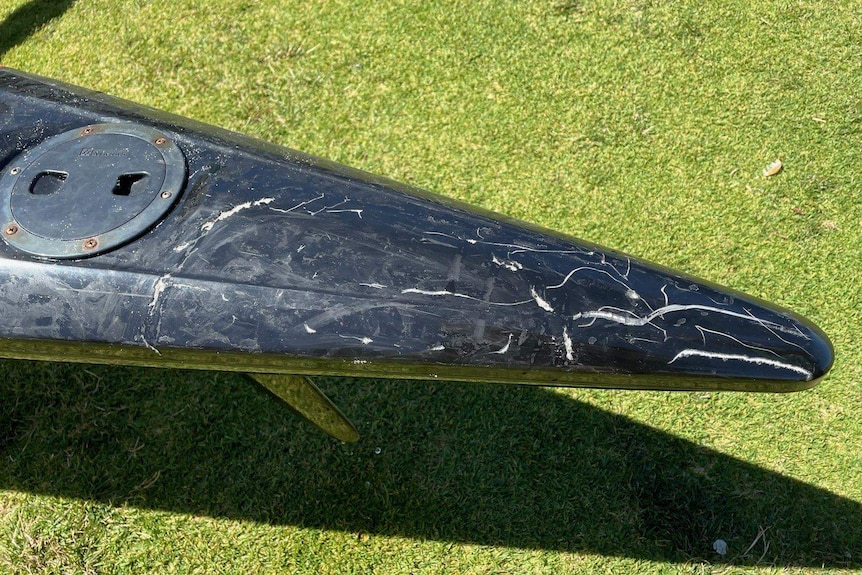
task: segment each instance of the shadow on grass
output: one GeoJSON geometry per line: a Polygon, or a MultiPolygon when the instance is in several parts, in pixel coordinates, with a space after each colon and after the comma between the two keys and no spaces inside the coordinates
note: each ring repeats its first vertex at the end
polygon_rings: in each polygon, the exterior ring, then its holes
{"type": "Polygon", "coordinates": [[[75,0],[32,0],[18,8],[0,22],[0,59],[11,49],[27,40],[33,34],[46,23],[62,15],[74,4],[75,0]]]}
{"type": "Polygon", "coordinates": [[[324,378],[321,384],[356,422],[363,436],[358,444],[344,445],[322,436],[239,375],[0,361],[0,457],[0,488],[169,511],[345,531],[506,546],[582,552],[665,561],[721,560],[711,549],[718,537],[729,542],[728,563],[852,567],[862,560],[861,504],[540,388],[324,378]],[[760,529],[767,529],[768,550],[759,542],[745,555],[760,529]]]}

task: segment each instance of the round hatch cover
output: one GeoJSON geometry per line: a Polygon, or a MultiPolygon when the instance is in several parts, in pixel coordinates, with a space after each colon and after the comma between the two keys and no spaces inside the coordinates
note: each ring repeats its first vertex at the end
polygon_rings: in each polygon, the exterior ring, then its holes
{"type": "Polygon", "coordinates": [[[0,223],[4,240],[16,248],[34,255],[53,258],[75,258],[99,254],[132,240],[150,228],[164,216],[178,198],[186,176],[185,162],[181,151],[172,140],[155,129],[130,123],[105,123],[78,128],[50,138],[15,158],[0,176],[0,223]]]}

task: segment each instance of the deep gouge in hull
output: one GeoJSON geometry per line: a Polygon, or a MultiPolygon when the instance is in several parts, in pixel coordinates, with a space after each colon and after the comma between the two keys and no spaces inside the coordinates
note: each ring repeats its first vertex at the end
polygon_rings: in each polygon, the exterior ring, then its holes
{"type": "Polygon", "coordinates": [[[0,312],[0,354],[4,357],[237,371],[246,372],[329,433],[346,441],[358,437],[354,428],[306,376],[322,374],[635,389],[691,390],[792,391],[813,387],[832,365],[833,351],[826,335],[804,318],[755,298],[592,244],[287,149],[61,83],[0,68],[0,312]]]}

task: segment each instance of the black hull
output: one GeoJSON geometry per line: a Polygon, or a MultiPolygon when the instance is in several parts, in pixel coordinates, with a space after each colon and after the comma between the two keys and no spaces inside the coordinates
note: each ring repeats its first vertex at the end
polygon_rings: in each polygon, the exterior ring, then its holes
{"type": "MultiPolygon", "coordinates": [[[[0,356],[289,374],[327,374],[641,389],[791,391],[812,387],[829,370],[834,356],[827,336],[804,318],[756,299],[611,250],[297,152],[57,82],[6,69],[0,69],[0,189],[10,196],[0,252],[0,356]],[[74,166],[66,171],[70,183],[96,161],[104,192],[90,190],[55,224],[62,241],[42,241],[54,233],[51,221],[30,216],[32,224],[17,222],[18,214],[38,213],[41,189],[19,177],[35,177],[35,147],[63,134],[84,143],[104,126],[164,134],[160,147],[175,146],[181,153],[182,180],[151,221],[136,220],[121,231],[99,230],[90,218],[122,218],[123,201],[136,195],[133,187],[117,193],[123,176],[137,161],[128,146],[117,152],[75,143],[74,166]],[[76,237],[75,225],[88,229],[76,237]]],[[[41,155],[40,174],[65,169],[44,167],[74,155],[66,152],[55,160],[41,155]]],[[[60,188],[46,190],[46,201],[66,201],[60,188]]],[[[151,160],[171,171],[177,159],[151,160]]]]}

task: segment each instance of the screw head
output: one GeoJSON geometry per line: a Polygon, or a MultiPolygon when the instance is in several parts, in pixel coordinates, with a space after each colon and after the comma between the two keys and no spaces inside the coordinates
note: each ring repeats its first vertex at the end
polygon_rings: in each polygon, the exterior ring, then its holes
{"type": "Polygon", "coordinates": [[[82,134],[84,135],[88,135],[92,133],[93,131],[93,127],[87,127],[82,130],[82,134]]]}
{"type": "Polygon", "coordinates": [[[173,194],[169,191],[163,191],[160,195],[161,198],[164,199],[169,199],[172,195],[173,194]]]}
{"type": "Polygon", "coordinates": [[[98,239],[96,238],[89,238],[83,241],[83,248],[87,250],[91,250],[96,248],[98,245],[98,239]]]}
{"type": "Polygon", "coordinates": [[[10,236],[14,235],[18,233],[19,229],[18,225],[14,224],[9,224],[4,230],[4,234],[8,236],[10,236]]]}
{"type": "Polygon", "coordinates": [[[163,145],[167,142],[166,138],[162,137],[160,137],[154,140],[155,145],[163,145]]]}
{"type": "Polygon", "coordinates": [[[12,175],[16,175],[21,172],[21,168],[19,167],[14,167],[10,170],[10,174],[12,175]]]}

